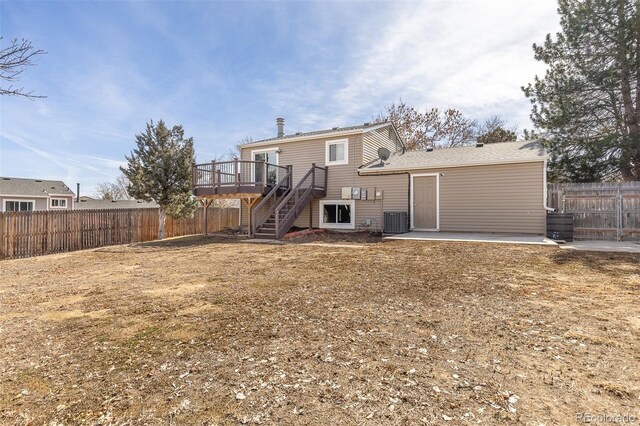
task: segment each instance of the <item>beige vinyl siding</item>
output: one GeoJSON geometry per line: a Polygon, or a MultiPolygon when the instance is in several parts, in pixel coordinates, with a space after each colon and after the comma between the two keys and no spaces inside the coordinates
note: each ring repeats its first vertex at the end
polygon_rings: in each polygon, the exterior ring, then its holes
{"type": "Polygon", "coordinates": [[[442,173],[439,179],[440,219],[440,231],[481,232],[500,232],[541,234],[545,233],[546,212],[543,206],[544,180],[544,162],[542,162],[435,169],[427,169],[420,171],[412,171],[412,173],[442,173]]]}
{"type": "MultiPolygon", "coordinates": [[[[321,138],[279,145],[277,140],[271,145],[254,148],[249,147],[241,149],[241,160],[251,160],[251,151],[279,147],[281,151],[278,158],[279,165],[293,165],[294,185],[307,173],[313,163],[320,167],[324,167],[325,159],[326,141],[348,138],[349,163],[345,165],[334,165],[328,167],[328,185],[327,196],[322,200],[341,200],[342,187],[357,187],[366,188],[371,194],[376,188],[384,191],[384,200],[356,200],[355,207],[355,223],[356,229],[369,229],[378,231],[382,230],[382,211],[407,211],[408,201],[408,178],[406,174],[390,176],[358,176],[357,170],[359,166],[363,164],[363,134],[359,134],[346,137],[332,138],[321,138]],[[372,219],[372,226],[364,228],[361,225],[365,219],[372,219]]],[[[309,227],[309,216],[311,210],[312,222],[312,227],[319,227],[319,200],[314,198],[311,209],[306,207],[293,226],[303,228],[309,227]]],[[[243,204],[241,211],[241,226],[248,226],[248,209],[243,204]]]]}
{"type": "Polygon", "coordinates": [[[368,163],[374,160],[378,159],[378,149],[385,146],[391,153],[395,153],[401,149],[401,145],[397,138],[393,130],[390,126],[384,128],[364,133],[363,140],[363,163],[368,163]]]}

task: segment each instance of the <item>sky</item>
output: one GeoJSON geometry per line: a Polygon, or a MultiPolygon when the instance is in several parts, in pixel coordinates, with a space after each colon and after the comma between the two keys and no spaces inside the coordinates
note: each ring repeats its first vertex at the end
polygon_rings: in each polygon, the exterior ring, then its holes
{"type": "Polygon", "coordinates": [[[135,144],[135,137],[151,120],[183,125],[187,137],[193,137],[198,161],[206,161],[228,152],[246,136],[258,139],[276,136],[275,118],[284,116],[286,134],[358,124],[369,121],[398,99],[420,108],[457,108],[472,119],[482,120],[497,114],[521,129],[531,128],[529,103],[520,88],[545,72],[544,65],[533,60],[532,44],[559,30],[556,0],[445,0],[439,1],[324,1],[196,1],[69,1],[0,1],[0,44],[6,48],[8,40],[26,38],[45,52],[17,84],[47,98],[34,101],[17,97],[0,96],[0,176],[63,180],[72,190],[79,181],[83,195],[92,195],[98,183],[115,180],[135,144]]]}

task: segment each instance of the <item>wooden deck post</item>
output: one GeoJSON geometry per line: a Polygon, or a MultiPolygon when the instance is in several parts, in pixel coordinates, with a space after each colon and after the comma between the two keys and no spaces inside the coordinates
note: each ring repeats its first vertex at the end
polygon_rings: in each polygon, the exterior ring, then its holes
{"type": "Polygon", "coordinates": [[[263,188],[267,183],[267,164],[266,160],[262,160],[262,183],[261,181],[263,188]]]}
{"type": "Polygon", "coordinates": [[[203,205],[203,212],[204,216],[203,225],[204,229],[203,230],[203,234],[206,238],[208,235],[208,210],[209,206],[213,203],[214,199],[209,199],[205,198],[200,200],[203,205]]]}
{"type": "Polygon", "coordinates": [[[240,172],[238,169],[238,159],[236,158],[234,158],[234,175],[236,183],[236,192],[239,192],[240,180],[240,172]]]}
{"type": "Polygon", "coordinates": [[[248,233],[249,237],[251,237],[253,233],[253,229],[252,228],[253,224],[252,217],[252,209],[255,204],[259,198],[260,197],[255,197],[253,198],[249,197],[247,198],[243,198],[241,199],[243,203],[247,206],[248,210],[248,233]]]}

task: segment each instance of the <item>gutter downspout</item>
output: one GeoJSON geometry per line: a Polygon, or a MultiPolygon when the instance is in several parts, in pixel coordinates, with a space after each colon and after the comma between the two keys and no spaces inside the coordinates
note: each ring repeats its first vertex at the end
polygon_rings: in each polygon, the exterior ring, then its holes
{"type": "Polygon", "coordinates": [[[547,205],[548,193],[547,172],[547,161],[545,158],[543,165],[543,208],[547,211],[555,212],[558,210],[547,205]]]}

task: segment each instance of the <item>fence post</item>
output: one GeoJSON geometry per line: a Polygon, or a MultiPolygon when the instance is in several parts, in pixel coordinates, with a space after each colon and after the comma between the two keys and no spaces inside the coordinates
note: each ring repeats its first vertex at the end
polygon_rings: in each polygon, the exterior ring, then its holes
{"type": "Polygon", "coordinates": [[[622,228],[623,224],[622,211],[622,196],[621,191],[620,184],[617,185],[616,200],[616,217],[617,221],[616,232],[616,241],[620,241],[622,236],[622,228]]]}

